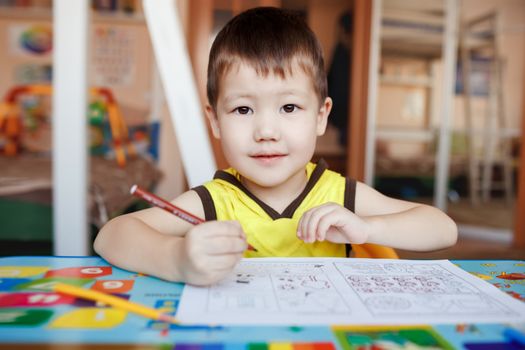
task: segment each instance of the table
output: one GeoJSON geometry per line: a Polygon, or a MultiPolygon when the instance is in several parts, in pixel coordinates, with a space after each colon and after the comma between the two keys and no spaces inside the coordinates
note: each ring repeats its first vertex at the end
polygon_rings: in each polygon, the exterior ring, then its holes
{"type": "MultiPolygon", "coordinates": [[[[268,326],[248,327],[195,326],[168,325],[119,310],[102,306],[87,301],[50,293],[50,285],[55,281],[66,281],[80,286],[109,291],[156,308],[163,308],[174,314],[183,288],[183,284],[166,282],[152,277],[123,270],[110,265],[99,257],[9,257],[0,259],[0,349],[126,349],[243,350],[321,350],[390,349],[377,345],[379,341],[396,344],[401,348],[416,344],[421,348],[444,349],[521,349],[517,344],[507,342],[502,333],[507,326],[503,324],[473,324],[372,327],[328,326],[268,326]],[[372,341],[376,341],[376,347],[369,346],[372,341]]],[[[525,302],[525,261],[464,261],[452,261],[463,269],[483,279],[516,298],[525,302]]]]}
{"type": "MultiPolygon", "coordinates": [[[[145,188],[151,188],[161,177],[161,173],[152,161],[140,156],[129,158],[125,167],[119,167],[115,160],[97,156],[90,156],[90,179],[88,193],[88,206],[90,222],[100,228],[109,219],[119,214],[137,199],[129,194],[129,190],[133,184],[139,184],[145,188]]],[[[2,172],[0,176],[0,199],[34,203],[51,206],[52,194],[52,159],[48,156],[22,154],[16,157],[0,157],[0,168],[2,172]],[[32,196],[33,192],[39,192],[32,196]],[[47,193],[44,196],[41,192],[47,193]]],[[[27,229],[23,228],[12,232],[2,232],[0,239],[30,239],[35,233],[24,233],[27,229]]],[[[0,215],[3,220],[9,221],[11,217],[0,215]]],[[[36,227],[32,231],[37,231],[42,227],[36,227]]]]}

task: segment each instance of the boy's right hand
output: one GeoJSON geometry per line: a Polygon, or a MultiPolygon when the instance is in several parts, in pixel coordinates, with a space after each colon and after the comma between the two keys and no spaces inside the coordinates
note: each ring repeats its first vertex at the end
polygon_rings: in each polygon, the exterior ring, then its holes
{"type": "Polygon", "coordinates": [[[180,275],[184,282],[195,285],[209,285],[220,280],[229,274],[242,257],[244,252],[247,248],[246,236],[239,222],[237,221],[210,221],[198,225],[189,230],[184,239],[184,244],[180,244],[179,258],[179,265],[180,275]]]}

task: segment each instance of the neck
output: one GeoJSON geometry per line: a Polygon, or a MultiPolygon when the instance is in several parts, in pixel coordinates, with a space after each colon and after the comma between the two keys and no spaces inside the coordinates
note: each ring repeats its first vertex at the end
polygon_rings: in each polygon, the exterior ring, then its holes
{"type": "Polygon", "coordinates": [[[241,176],[241,183],[252,193],[258,198],[281,214],[287,206],[304,190],[308,181],[307,175],[305,170],[294,175],[279,185],[270,187],[261,186],[241,176]]]}

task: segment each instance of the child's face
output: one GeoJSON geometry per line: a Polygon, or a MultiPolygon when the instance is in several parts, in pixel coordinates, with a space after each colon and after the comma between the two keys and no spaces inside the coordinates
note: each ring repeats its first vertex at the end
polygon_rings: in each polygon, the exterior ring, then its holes
{"type": "Polygon", "coordinates": [[[304,73],[302,69],[297,69],[284,79],[271,73],[267,77],[260,76],[250,65],[240,64],[231,68],[220,81],[216,112],[209,107],[207,111],[215,138],[220,138],[224,154],[231,166],[241,173],[245,180],[262,187],[273,187],[286,184],[288,180],[305,178],[304,167],[310,160],[314,152],[317,136],[324,133],[331,106],[331,99],[327,98],[320,107],[318,97],[313,87],[311,78],[304,73]]]}

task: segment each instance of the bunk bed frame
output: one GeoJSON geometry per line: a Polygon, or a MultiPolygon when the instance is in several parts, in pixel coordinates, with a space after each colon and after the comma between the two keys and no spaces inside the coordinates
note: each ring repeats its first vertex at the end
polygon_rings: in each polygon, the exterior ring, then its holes
{"type": "Polygon", "coordinates": [[[365,172],[365,181],[369,184],[373,184],[376,160],[376,143],[379,138],[402,139],[410,138],[430,141],[437,137],[437,145],[435,157],[434,184],[434,205],[446,211],[450,156],[450,130],[454,93],[453,88],[455,76],[458,18],[457,2],[453,0],[431,0],[427,1],[407,0],[374,0],[372,11],[371,45],[369,79],[367,137],[365,172]],[[442,102],[441,114],[437,115],[436,108],[432,107],[430,123],[425,130],[378,130],[376,124],[378,89],[380,82],[412,85],[417,84],[427,86],[433,90],[441,87],[442,102]],[[440,59],[443,63],[442,83],[440,87],[434,85],[432,76],[425,80],[409,79],[400,79],[379,75],[380,59],[386,56],[409,57],[425,60],[429,62],[440,59]]]}
{"type": "Polygon", "coordinates": [[[461,53],[463,93],[465,97],[464,108],[465,125],[468,132],[468,170],[470,199],[473,205],[478,205],[480,201],[488,202],[494,189],[503,190],[507,205],[512,204],[514,193],[512,174],[513,169],[512,148],[512,138],[519,135],[507,128],[507,124],[503,96],[503,83],[502,79],[504,62],[501,56],[498,38],[499,19],[497,12],[493,11],[465,22],[462,26],[460,49],[461,53]],[[475,58],[482,59],[486,62],[488,70],[487,90],[484,97],[486,104],[482,125],[476,125],[473,110],[473,100],[476,94],[470,78],[473,62],[475,58]],[[495,165],[502,168],[502,176],[500,181],[494,181],[493,174],[495,165]]]}

